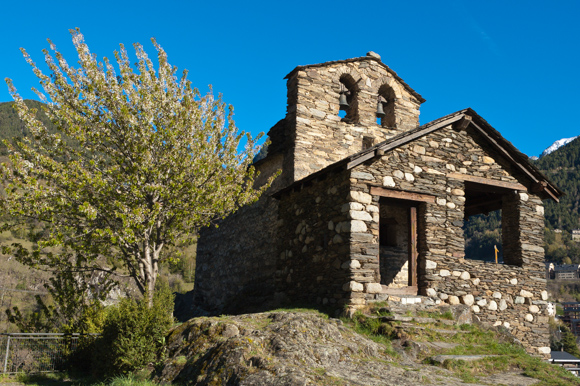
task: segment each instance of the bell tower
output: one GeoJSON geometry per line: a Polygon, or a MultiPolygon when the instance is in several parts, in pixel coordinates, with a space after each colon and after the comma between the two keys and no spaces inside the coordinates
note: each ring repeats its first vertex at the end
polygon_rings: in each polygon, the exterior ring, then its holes
{"type": "Polygon", "coordinates": [[[287,113],[285,118],[272,128],[268,134],[271,140],[268,158],[277,154],[278,158],[276,164],[283,169],[281,184],[287,185],[338,161],[401,133],[416,128],[419,124],[419,107],[425,100],[405,83],[397,74],[381,61],[380,55],[370,51],[366,56],[355,58],[297,67],[287,75],[287,113]]]}

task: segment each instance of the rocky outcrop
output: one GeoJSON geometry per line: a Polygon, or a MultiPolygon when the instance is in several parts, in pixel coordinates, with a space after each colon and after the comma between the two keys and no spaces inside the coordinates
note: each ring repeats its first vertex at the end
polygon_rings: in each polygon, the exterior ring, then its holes
{"type": "MultiPolygon", "coordinates": [[[[157,382],[182,384],[209,385],[397,385],[401,386],[423,384],[427,379],[431,385],[470,385],[450,376],[448,371],[438,367],[417,363],[404,350],[395,358],[388,355],[384,345],[372,341],[356,333],[337,319],[328,319],[322,314],[295,311],[252,314],[229,317],[195,318],[174,329],[169,335],[165,363],[156,378],[157,382]]],[[[536,380],[513,374],[502,374],[500,383],[508,385],[532,385],[536,380]]],[[[497,382],[486,378],[491,383],[497,382]]]]}

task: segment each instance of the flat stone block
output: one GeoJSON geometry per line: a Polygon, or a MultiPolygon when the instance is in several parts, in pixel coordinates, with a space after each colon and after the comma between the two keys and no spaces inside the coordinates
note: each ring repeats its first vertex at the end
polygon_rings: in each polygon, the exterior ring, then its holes
{"type": "Polygon", "coordinates": [[[369,293],[381,293],[382,291],[382,287],[380,283],[368,283],[364,286],[366,287],[366,292],[369,293]]]}

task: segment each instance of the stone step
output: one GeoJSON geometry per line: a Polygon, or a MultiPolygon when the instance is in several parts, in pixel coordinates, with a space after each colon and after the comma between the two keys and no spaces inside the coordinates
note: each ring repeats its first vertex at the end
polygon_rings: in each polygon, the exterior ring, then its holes
{"type": "Polygon", "coordinates": [[[441,342],[422,342],[426,345],[436,350],[449,350],[454,348],[460,345],[459,343],[441,342]]]}
{"type": "Polygon", "coordinates": [[[498,355],[437,355],[430,358],[433,361],[442,364],[447,360],[455,360],[470,361],[474,361],[482,359],[489,357],[494,357],[498,355]]]}
{"type": "MultiPolygon", "coordinates": [[[[406,315],[402,315],[395,313],[391,315],[366,315],[367,318],[374,319],[378,319],[382,322],[404,322],[398,326],[413,327],[418,327],[416,324],[408,323],[411,322],[422,324],[437,324],[437,323],[446,325],[451,326],[455,326],[455,321],[451,320],[443,319],[437,319],[428,317],[412,316],[406,315]]],[[[419,327],[424,329],[426,327],[419,327]]]]}
{"type": "Polygon", "coordinates": [[[399,325],[394,326],[396,327],[395,328],[405,329],[409,329],[411,328],[419,330],[427,330],[432,331],[443,334],[452,335],[467,333],[469,333],[469,331],[459,330],[451,330],[427,327],[420,326],[409,323],[403,323],[399,325]]]}

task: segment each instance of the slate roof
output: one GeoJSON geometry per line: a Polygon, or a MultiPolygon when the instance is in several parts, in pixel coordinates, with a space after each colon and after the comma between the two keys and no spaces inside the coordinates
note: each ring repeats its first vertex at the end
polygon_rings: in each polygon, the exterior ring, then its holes
{"type": "Polygon", "coordinates": [[[339,168],[351,169],[364,162],[433,132],[453,124],[463,121],[470,125],[474,125],[481,132],[485,134],[490,145],[505,156],[509,161],[526,174],[533,184],[539,184],[546,198],[551,198],[557,201],[564,193],[545,177],[536,166],[531,163],[526,155],[522,153],[470,107],[445,116],[406,132],[402,133],[366,149],[351,155],[303,178],[273,194],[276,197],[299,186],[305,182],[312,180],[330,171],[339,168]]]}
{"type": "Polygon", "coordinates": [[[551,361],[556,362],[578,363],[580,363],[580,358],[575,357],[575,356],[564,351],[552,351],[551,354],[551,361]]]}
{"type": "Polygon", "coordinates": [[[564,264],[562,265],[555,265],[554,267],[554,271],[557,272],[573,272],[578,271],[579,265],[577,264],[564,264]]]}

